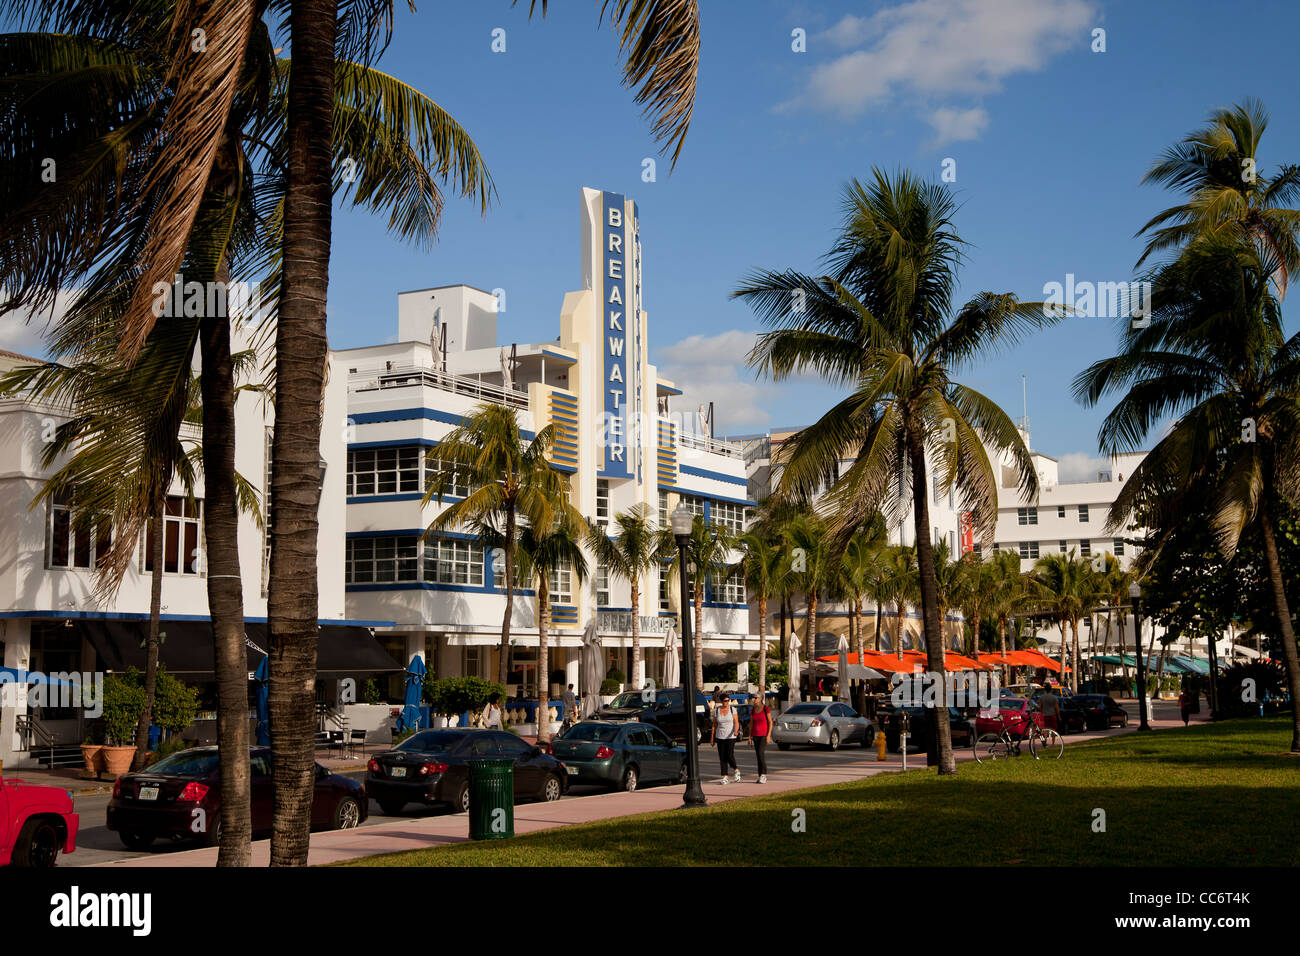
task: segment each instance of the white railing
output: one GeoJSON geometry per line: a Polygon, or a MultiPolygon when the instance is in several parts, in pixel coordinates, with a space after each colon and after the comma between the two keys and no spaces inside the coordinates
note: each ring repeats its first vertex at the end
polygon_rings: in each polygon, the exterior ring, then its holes
{"type": "Polygon", "coordinates": [[[422,367],[395,367],[360,371],[349,375],[349,391],[364,391],[423,385],[456,394],[524,409],[528,408],[528,397],[526,392],[513,389],[508,390],[498,385],[484,382],[480,379],[422,367]]]}
{"type": "Polygon", "coordinates": [[[730,458],[744,459],[744,450],[740,445],[692,433],[679,431],[677,437],[680,446],[704,451],[730,458]]]}

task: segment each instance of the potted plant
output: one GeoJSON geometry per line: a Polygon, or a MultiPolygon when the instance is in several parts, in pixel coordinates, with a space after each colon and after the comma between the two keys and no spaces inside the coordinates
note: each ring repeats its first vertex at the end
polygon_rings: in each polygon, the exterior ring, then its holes
{"type": "Polygon", "coordinates": [[[93,775],[96,780],[100,774],[104,769],[104,763],[102,753],[104,746],[94,742],[92,736],[88,734],[80,747],[84,763],[83,777],[93,775]]]}
{"type": "Polygon", "coordinates": [[[143,689],[130,680],[110,674],[104,681],[103,700],[103,720],[107,744],[102,751],[105,770],[115,778],[129,771],[135,751],[134,743],[136,727],[145,706],[145,695],[143,689]]]}
{"type": "Polygon", "coordinates": [[[608,677],[601,682],[600,691],[600,698],[602,706],[610,703],[617,694],[621,692],[621,685],[617,680],[608,677]]]}

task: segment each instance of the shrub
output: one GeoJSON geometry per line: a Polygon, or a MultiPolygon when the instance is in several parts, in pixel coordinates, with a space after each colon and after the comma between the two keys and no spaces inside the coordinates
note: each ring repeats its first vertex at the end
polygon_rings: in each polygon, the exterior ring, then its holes
{"type": "Polygon", "coordinates": [[[626,677],[624,672],[615,667],[609,669],[606,675],[606,680],[611,680],[618,684],[622,684],[626,683],[626,677]]]}
{"type": "MultiPolygon", "coordinates": [[[[773,660],[769,658],[766,669],[765,678],[767,687],[771,688],[779,684],[785,686],[788,682],[788,667],[785,663],[773,660]]],[[[757,681],[757,665],[751,668],[752,681],[757,681]]]]}
{"type": "Polygon", "coordinates": [[[425,683],[426,695],[435,713],[448,716],[481,710],[493,693],[499,694],[504,701],[506,689],[501,685],[476,676],[437,678],[425,683]]]}
{"type": "Polygon", "coordinates": [[[103,687],[103,725],[108,744],[112,746],[129,746],[134,744],[137,725],[145,706],[145,694],[143,688],[126,677],[111,674],[106,677],[103,687]]]}
{"type": "Polygon", "coordinates": [[[370,705],[379,704],[382,698],[377,681],[373,678],[367,679],[363,687],[363,702],[370,705]]]}
{"type": "Polygon", "coordinates": [[[1220,711],[1224,716],[1258,715],[1266,696],[1273,701],[1280,699],[1286,692],[1285,672],[1281,664],[1262,661],[1232,664],[1223,669],[1218,680],[1220,711]],[[1253,680],[1253,689],[1246,681],[1253,680]]]}
{"type": "Polygon", "coordinates": [[[702,672],[703,683],[710,684],[731,683],[737,680],[738,669],[736,663],[712,663],[704,665],[702,672]]]}
{"type": "Polygon", "coordinates": [[[601,684],[599,693],[603,696],[616,695],[619,691],[620,682],[614,679],[607,677],[601,684]]]}
{"type": "MultiPolygon", "coordinates": [[[[167,733],[174,735],[182,733],[193,721],[198,709],[198,690],[187,685],[167,672],[160,663],[156,676],[154,701],[151,713],[151,723],[167,733]]],[[[133,686],[140,689],[143,710],[145,674],[131,666],[126,672],[124,679],[133,686]]]]}

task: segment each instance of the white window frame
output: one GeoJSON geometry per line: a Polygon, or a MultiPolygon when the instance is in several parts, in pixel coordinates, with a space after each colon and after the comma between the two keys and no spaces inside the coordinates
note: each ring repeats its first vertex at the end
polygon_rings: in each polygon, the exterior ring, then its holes
{"type": "Polygon", "coordinates": [[[46,568],[64,570],[93,570],[97,567],[101,554],[112,544],[112,530],[106,519],[90,522],[81,528],[77,527],[76,515],[72,506],[65,500],[51,500],[47,511],[46,530],[46,568]],[[66,563],[58,563],[55,559],[55,538],[62,538],[65,547],[66,563]],[[78,563],[78,538],[85,536],[87,563],[78,563]],[[60,530],[60,516],[65,516],[66,526],[60,530]],[[100,543],[101,532],[106,532],[106,541],[100,543]]]}
{"type": "MultiPolygon", "coordinates": [[[[187,496],[168,495],[164,506],[163,525],[164,542],[163,555],[163,574],[204,577],[206,569],[205,553],[204,500],[197,498],[193,499],[192,506],[197,515],[189,514],[191,502],[187,496]],[[170,570],[167,566],[167,541],[172,528],[176,528],[177,554],[178,569],[170,570]],[[188,528],[194,528],[193,541],[195,547],[186,550],[188,528]]],[[[140,569],[143,573],[151,573],[152,550],[149,531],[153,520],[146,523],[142,535],[140,569]]]]}
{"type": "Polygon", "coordinates": [[[1034,560],[1040,557],[1039,541],[1021,541],[1019,544],[1019,553],[1022,560],[1034,560]]]}
{"type": "Polygon", "coordinates": [[[610,483],[608,479],[597,478],[596,485],[596,521],[608,521],[610,517],[610,483]]]}
{"type": "Polygon", "coordinates": [[[424,541],[421,559],[421,579],[427,583],[473,586],[482,586],[484,582],[484,552],[482,543],[469,539],[441,536],[434,539],[424,541]]]}
{"type": "Polygon", "coordinates": [[[1081,505],[1078,505],[1078,514],[1080,523],[1089,523],[1089,506],[1085,504],[1081,505]]]}
{"type": "Polygon", "coordinates": [[[610,590],[609,573],[607,566],[602,563],[597,563],[595,577],[595,591],[596,603],[598,607],[607,607],[612,603],[610,590]]]}
{"type": "Polygon", "coordinates": [[[1018,525],[1038,525],[1038,516],[1036,507],[1022,507],[1017,510],[1018,525]]]}
{"type": "Polygon", "coordinates": [[[551,569],[548,576],[548,585],[550,593],[550,601],[552,605],[559,604],[568,605],[574,603],[573,588],[572,584],[573,580],[572,562],[563,557],[558,567],[551,569]]]}
{"type": "Polygon", "coordinates": [[[418,445],[394,446],[349,450],[347,460],[346,497],[383,496],[421,492],[420,475],[420,459],[424,450],[418,445]]]}

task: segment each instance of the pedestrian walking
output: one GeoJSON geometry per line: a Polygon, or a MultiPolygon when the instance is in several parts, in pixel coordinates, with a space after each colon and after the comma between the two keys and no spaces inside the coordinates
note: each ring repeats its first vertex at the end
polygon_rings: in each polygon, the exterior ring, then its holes
{"type": "Polygon", "coordinates": [[[502,710],[500,704],[500,697],[499,693],[493,693],[484,707],[480,715],[480,723],[484,728],[493,729],[504,729],[502,710]]]}
{"type": "Polygon", "coordinates": [[[1191,696],[1185,687],[1179,695],[1179,700],[1180,714],[1185,726],[1189,725],[1191,710],[1191,696]]]}
{"type": "Polygon", "coordinates": [[[577,698],[574,692],[574,685],[569,683],[565,692],[561,696],[564,717],[562,722],[567,726],[577,722],[578,718],[578,713],[577,698]]]}
{"type": "Polygon", "coordinates": [[[757,698],[751,709],[749,729],[749,734],[754,748],[758,766],[757,784],[765,784],[767,767],[765,754],[771,731],[771,712],[765,697],[765,689],[760,686],[757,698]]]}
{"type": "Polygon", "coordinates": [[[721,769],[720,783],[725,785],[731,782],[728,775],[729,771],[734,772],[734,782],[741,782],[741,775],[735,760],[735,745],[739,730],[739,720],[730,697],[725,697],[714,710],[712,724],[712,732],[713,742],[718,751],[721,769]]]}
{"type": "Polygon", "coordinates": [[[1046,693],[1039,698],[1039,707],[1043,717],[1044,728],[1058,729],[1060,709],[1060,701],[1049,685],[1046,693]]]}

